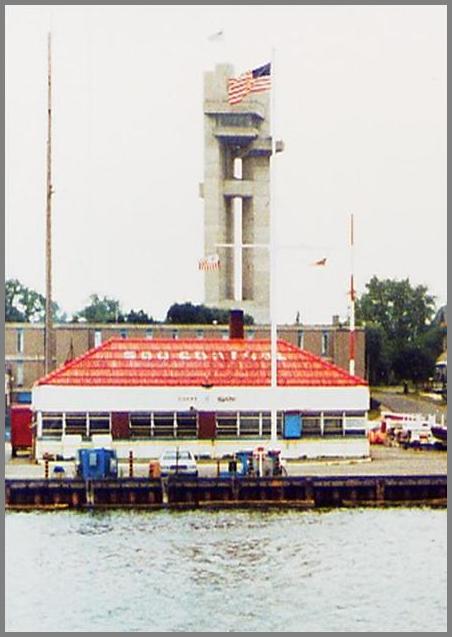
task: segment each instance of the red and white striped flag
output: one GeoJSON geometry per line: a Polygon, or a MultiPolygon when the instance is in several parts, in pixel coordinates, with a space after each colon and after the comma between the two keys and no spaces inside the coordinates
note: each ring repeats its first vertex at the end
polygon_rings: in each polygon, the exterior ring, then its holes
{"type": "Polygon", "coordinates": [[[220,261],[219,257],[216,253],[215,255],[210,255],[204,258],[199,260],[198,266],[199,270],[208,271],[215,270],[220,268],[220,261]]]}
{"type": "Polygon", "coordinates": [[[261,93],[271,89],[271,63],[268,63],[261,67],[248,71],[237,78],[231,78],[228,82],[228,99],[230,104],[235,104],[240,102],[250,93],[261,93]]]}

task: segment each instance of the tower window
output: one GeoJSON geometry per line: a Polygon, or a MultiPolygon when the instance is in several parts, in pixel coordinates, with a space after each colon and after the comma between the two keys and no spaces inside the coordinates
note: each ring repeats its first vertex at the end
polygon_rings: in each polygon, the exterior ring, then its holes
{"type": "Polygon", "coordinates": [[[328,351],[329,340],[329,336],[328,332],[323,332],[322,335],[322,339],[321,352],[322,356],[323,356],[327,355],[328,351]]]}

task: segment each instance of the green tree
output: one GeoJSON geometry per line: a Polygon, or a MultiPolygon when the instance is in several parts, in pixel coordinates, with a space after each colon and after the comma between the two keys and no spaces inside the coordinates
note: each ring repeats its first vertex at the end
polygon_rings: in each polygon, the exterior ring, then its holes
{"type": "MultiPolygon", "coordinates": [[[[25,286],[17,279],[8,279],[5,283],[5,322],[41,322],[45,320],[45,312],[46,300],[43,295],[25,286]]],[[[53,319],[57,321],[64,320],[64,315],[59,314],[60,310],[58,304],[53,301],[52,308],[53,319]]]]}
{"type": "Polygon", "coordinates": [[[157,322],[143,310],[136,311],[132,309],[125,317],[125,321],[128,323],[137,324],[152,324],[157,322]]]}
{"type": "Polygon", "coordinates": [[[416,381],[423,380],[430,375],[435,358],[435,353],[440,344],[440,333],[430,325],[435,309],[434,297],[429,294],[427,288],[421,285],[414,287],[410,284],[409,279],[399,280],[380,280],[375,276],[366,284],[367,292],[356,302],[356,313],[357,321],[366,326],[366,357],[368,365],[368,375],[371,383],[389,382],[393,380],[410,379],[416,381]]]}
{"type": "Polygon", "coordinates": [[[96,294],[92,294],[89,298],[89,304],[84,308],[75,314],[73,321],[77,323],[80,319],[84,319],[88,322],[93,323],[123,323],[125,318],[121,311],[119,301],[115,299],[106,297],[101,298],[96,294]]]}
{"type": "MultiPolygon", "coordinates": [[[[168,310],[166,318],[166,323],[179,324],[211,324],[215,322],[219,324],[227,325],[229,322],[230,311],[226,309],[215,308],[211,308],[204,305],[193,305],[190,301],[182,304],[174,303],[168,310]]],[[[244,323],[249,325],[254,324],[254,320],[252,316],[244,314],[244,323]]]]}

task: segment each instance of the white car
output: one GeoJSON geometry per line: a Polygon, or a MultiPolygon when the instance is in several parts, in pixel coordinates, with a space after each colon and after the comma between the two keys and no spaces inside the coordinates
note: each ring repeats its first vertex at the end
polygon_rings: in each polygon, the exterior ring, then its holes
{"type": "Polygon", "coordinates": [[[169,475],[179,474],[188,475],[196,477],[198,476],[198,470],[196,461],[191,451],[187,450],[171,449],[163,452],[159,460],[161,476],[165,477],[169,475]]]}

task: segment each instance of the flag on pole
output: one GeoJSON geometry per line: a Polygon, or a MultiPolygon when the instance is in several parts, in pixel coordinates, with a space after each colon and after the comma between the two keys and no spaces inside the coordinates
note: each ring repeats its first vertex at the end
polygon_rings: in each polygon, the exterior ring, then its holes
{"type": "Polygon", "coordinates": [[[230,104],[235,104],[240,102],[250,93],[260,93],[265,92],[271,89],[271,63],[264,64],[265,65],[252,70],[248,71],[237,78],[230,78],[228,82],[228,99],[230,104]]]}
{"type": "Polygon", "coordinates": [[[215,255],[210,255],[204,258],[199,260],[198,267],[199,270],[206,271],[216,270],[220,268],[220,260],[218,254],[213,254],[215,255]]]}
{"type": "Polygon", "coordinates": [[[327,258],[326,257],[312,263],[311,265],[316,266],[325,266],[327,262],[327,258]]]}

